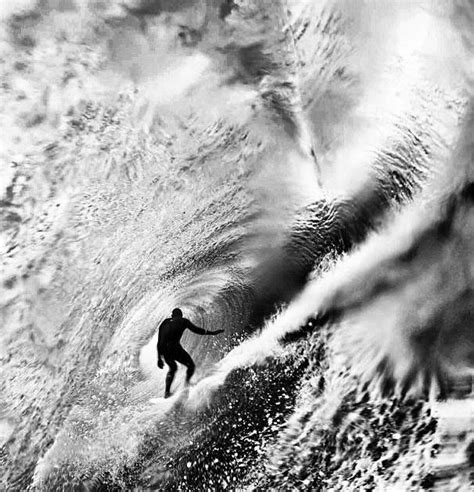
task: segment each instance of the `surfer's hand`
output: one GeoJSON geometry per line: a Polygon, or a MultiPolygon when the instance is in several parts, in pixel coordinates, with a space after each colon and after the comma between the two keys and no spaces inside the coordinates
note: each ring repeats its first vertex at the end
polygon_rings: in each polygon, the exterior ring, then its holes
{"type": "Polygon", "coordinates": [[[224,330],[222,329],[218,330],[217,330],[213,333],[216,335],[217,335],[224,332],[224,330]]]}
{"type": "Polygon", "coordinates": [[[163,361],[162,359],[158,359],[157,364],[158,368],[163,369],[164,365],[163,361]]]}

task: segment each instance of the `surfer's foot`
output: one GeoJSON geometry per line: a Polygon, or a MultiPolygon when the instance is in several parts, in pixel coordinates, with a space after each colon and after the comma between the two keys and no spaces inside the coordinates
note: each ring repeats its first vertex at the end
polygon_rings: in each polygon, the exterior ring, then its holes
{"type": "Polygon", "coordinates": [[[171,395],[171,393],[169,392],[165,392],[164,399],[165,397],[165,399],[170,397],[171,395]]]}

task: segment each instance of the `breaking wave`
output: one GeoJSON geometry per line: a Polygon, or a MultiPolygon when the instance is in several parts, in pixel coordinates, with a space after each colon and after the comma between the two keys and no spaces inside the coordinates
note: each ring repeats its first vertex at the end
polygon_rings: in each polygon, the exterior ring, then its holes
{"type": "Polygon", "coordinates": [[[354,4],[346,1],[223,1],[57,2],[52,0],[1,7],[2,146],[1,159],[2,281],[0,351],[0,449],[1,485],[9,490],[250,489],[359,489],[469,486],[472,461],[472,422],[468,419],[474,358],[472,326],[472,97],[472,2],[410,5],[396,2],[354,4]],[[165,376],[156,367],[156,328],[176,305],[199,327],[226,330],[221,338],[186,336],[183,341],[197,363],[196,385],[185,389],[179,376],[174,397],[161,401],[165,376]],[[445,463],[445,437],[455,440],[456,459],[445,463]],[[456,431],[439,431],[454,417],[446,408],[457,410],[456,431]]]}

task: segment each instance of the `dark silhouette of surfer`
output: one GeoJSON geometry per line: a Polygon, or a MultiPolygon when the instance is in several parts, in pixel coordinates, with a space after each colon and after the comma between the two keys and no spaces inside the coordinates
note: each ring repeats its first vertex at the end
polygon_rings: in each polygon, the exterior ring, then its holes
{"type": "Polygon", "coordinates": [[[160,369],[164,368],[163,359],[169,367],[169,370],[166,377],[165,398],[170,396],[170,391],[177,369],[177,361],[187,367],[186,378],[186,384],[188,384],[195,370],[195,364],[191,357],[180,344],[180,340],[185,330],[188,329],[194,333],[201,335],[216,335],[225,331],[221,329],[213,331],[207,330],[196,326],[190,321],[184,317],[180,308],[173,309],[171,318],[165,319],[160,325],[159,330],[157,347],[158,357],[157,364],[160,369]]]}

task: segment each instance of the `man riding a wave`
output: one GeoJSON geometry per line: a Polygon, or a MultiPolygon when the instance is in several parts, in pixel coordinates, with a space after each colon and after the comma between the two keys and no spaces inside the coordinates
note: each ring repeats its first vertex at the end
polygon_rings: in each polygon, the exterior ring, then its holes
{"type": "Polygon", "coordinates": [[[190,321],[184,317],[180,308],[173,309],[171,318],[165,319],[160,325],[159,330],[157,347],[158,357],[157,364],[160,369],[164,368],[163,358],[169,368],[166,378],[165,399],[171,395],[170,391],[177,369],[177,361],[187,367],[186,378],[186,384],[188,384],[195,371],[195,364],[191,357],[180,344],[181,337],[187,328],[194,333],[201,335],[215,335],[225,332],[222,329],[213,331],[207,330],[196,326],[190,321]]]}

